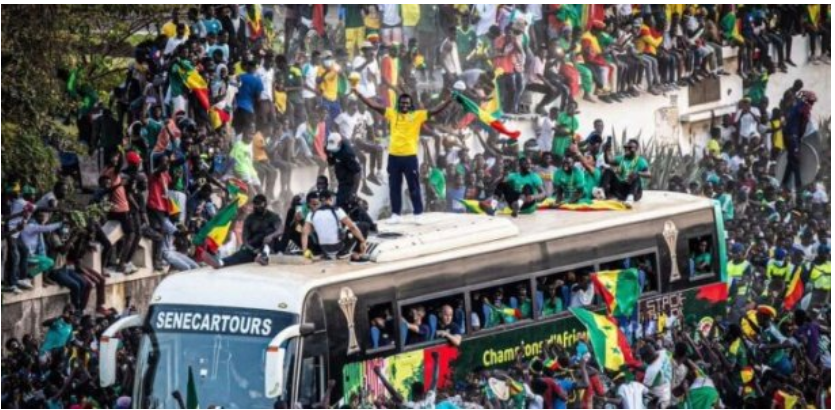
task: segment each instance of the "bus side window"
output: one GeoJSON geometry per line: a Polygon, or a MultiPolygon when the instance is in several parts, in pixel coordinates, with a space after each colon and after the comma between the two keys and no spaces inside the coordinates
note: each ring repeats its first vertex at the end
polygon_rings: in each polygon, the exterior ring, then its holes
{"type": "Polygon", "coordinates": [[[697,280],[706,276],[712,276],[714,272],[714,245],[712,235],[706,235],[704,236],[692,238],[688,240],[689,276],[690,280],[697,280]]]}
{"type": "Polygon", "coordinates": [[[658,291],[658,277],[657,254],[653,252],[610,261],[600,264],[600,271],[619,270],[631,269],[633,268],[638,270],[640,286],[643,293],[658,291]]]}
{"type": "Polygon", "coordinates": [[[520,281],[479,290],[472,293],[472,303],[471,326],[474,331],[489,329],[501,325],[511,324],[520,321],[533,319],[533,298],[529,281],[520,281]]]}
{"type": "Polygon", "coordinates": [[[367,350],[383,349],[385,348],[394,347],[396,338],[396,331],[393,303],[382,303],[371,307],[368,311],[369,331],[367,346],[367,350]]]}
{"type": "Polygon", "coordinates": [[[465,332],[463,320],[464,316],[464,295],[453,295],[424,301],[404,306],[401,312],[402,321],[400,325],[400,337],[406,347],[431,342],[442,339],[439,335],[440,330],[442,334],[446,333],[456,336],[462,336],[465,332]]]}
{"type": "Polygon", "coordinates": [[[539,316],[544,318],[553,316],[565,311],[570,307],[590,306],[594,304],[594,290],[589,276],[596,270],[592,266],[588,266],[560,272],[539,278],[537,282],[537,292],[535,296],[538,302],[539,316]]]}

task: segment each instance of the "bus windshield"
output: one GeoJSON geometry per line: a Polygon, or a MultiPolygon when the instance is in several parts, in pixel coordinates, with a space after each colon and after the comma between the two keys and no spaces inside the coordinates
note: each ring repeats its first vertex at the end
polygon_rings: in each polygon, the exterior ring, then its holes
{"type": "MultiPolygon", "coordinates": [[[[264,371],[268,344],[277,333],[298,321],[298,316],[290,313],[245,309],[236,309],[201,306],[159,305],[151,307],[140,349],[135,393],[139,408],[248,408],[272,408],[276,400],[266,398],[264,392],[264,371]]],[[[285,368],[293,359],[293,347],[289,347],[285,368]]]]}

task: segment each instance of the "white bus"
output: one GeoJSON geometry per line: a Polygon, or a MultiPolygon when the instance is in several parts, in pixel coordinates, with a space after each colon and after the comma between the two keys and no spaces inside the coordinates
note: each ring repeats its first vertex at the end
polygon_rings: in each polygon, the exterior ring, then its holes
{"type": "Polygon", "coordinates": [[[184,397],[192,386],[201,407],[267,408],[294,403],[308,408],[322,401],[329,379],[337,382],[331,401],[370,391],[383,394],[372,368],[381,365],[397,389],[408,397],[410,380],[424,380],[429,357],[441,360],[441,386],[478,368],[500,367],[511,363],[506,358],[522,347],[527,355],[535,355],[547,340],[571,346],[582,328],[565,310],[572,293],[592,271],[638,267],[642,276],[641,323],[663,314],[683,313],[691,320],[713,316],[725,307],[700,300],[705,289],[724,285],[725,241],[721,213],[713,201],[676,193],[647,192],[633,210],[590,212],[543,211],[517,218],[453,214],[425,214],[415,224],[380,225],[381,234],[369,240],[370,265],[353,265],[344,261],[297,264],[246,265],[219,270],[206,269],[169,275],[155,290],[146,314],[122,319],[107,330],[101,341],[101,383],[112,386],[117,376],[116,358],[120,331],[137,326],[143,330],[133,390],[136,408],[178,408],[177,395],[184,397]],[[463,335],[459,348],[435,337],[441,308],[454,308],[454,320],[463,335]],[[524,312],[516,318],[491,323],[486,313],[487,300],[524,312]],[[427,330],[414,338],[405,323],[417,308],[427,313],[420,325],[427,330]],[[696,268],[692,260],[697,253],[711,262],[696,268]],[[189,387],[189,373],[193,373],[194,385],[189,387]]]}

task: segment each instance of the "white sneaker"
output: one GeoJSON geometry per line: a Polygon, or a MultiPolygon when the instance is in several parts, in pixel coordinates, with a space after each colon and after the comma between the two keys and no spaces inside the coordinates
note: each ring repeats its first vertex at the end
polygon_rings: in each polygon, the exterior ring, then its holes
{"type": "Polygon", "coordinates": [[[390,218],[387,221],[388,224],[395,225],[400,224],[402,220],[401,216],[398,214],[392,214],[390,218]]]}
{"type": "Polygon", "coordinates": [[[138,272],[140,270],[131,262],[125,266],[125,274],[128,275],[138,272]]]}
{"type": "Polygon", "coordinates": [[[16,286],[7,287],[3,286],[2,291],[4,293],[10,293],[14,295],[19,295],[23,292],[16,286]]]}
{"type": "Polygon", "coordinates": [[[633,195],[629,195],[624,203],[628,208],[632,208],[634,206],[635,200],[633,195]]]}
{"type": "Polygon", "coordinates": [[[593,189],[592,194],[593,198],[597,200],[605,200],[605,192],[602,188],[598,187],[597,187],[593,189]]]}
{"type": "Polygon", "coordinates": [[[24,290],[30,290],[34,288],[30,279],[23,279],[18,281],[17,286],[18,287],[24,290]]]}

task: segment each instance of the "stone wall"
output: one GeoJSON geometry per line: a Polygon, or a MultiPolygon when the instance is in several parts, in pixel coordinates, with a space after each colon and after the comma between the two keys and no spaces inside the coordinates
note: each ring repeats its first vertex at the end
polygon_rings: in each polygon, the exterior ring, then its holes
{"type": "MultiPolygon", "coordinates": [[[[45,288],[45,292],[40,295],[33,293],[12,303],[8,303],[4,300],[2,307],[2,340],[4,344],[11,337],[20,338],[27,333],[37,337],[42,337],[46,329],[41,326],[44,321],[61,315],[64,308],[69,301],[69,294],[64,290],[57,291],[57,286],[53,285],[45,288]]],[[[141,272],[119,281],[113,281],[107,285],[106,295],[109,307],[113,307],[120,311],[124,310],[127,300],[141,312],[147,310],[150,296],[165,275],[141,272]]],[[[90,295],[91,303],[94,299],[94,295],[90,295]]]]}

